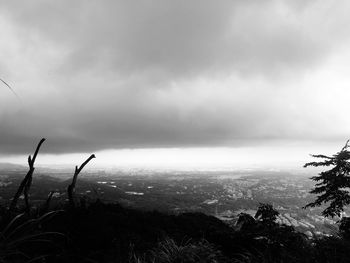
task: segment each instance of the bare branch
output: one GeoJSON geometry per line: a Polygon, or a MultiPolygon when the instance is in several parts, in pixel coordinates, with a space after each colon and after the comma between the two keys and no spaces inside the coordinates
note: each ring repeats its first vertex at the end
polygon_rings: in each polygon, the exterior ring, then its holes
{"type": "Polygon", "coordinates": [[[94,154],[92,154],[86,161],[81,164],[79,168],[78,167],[78,166],[75,167],[75,171],[73,176],[72,183],[68,186],[67,191],[70,205],[73,207],[75,206],[74,199],[74,195],[75,187],[77,180],[77,178],[79,174],[86,165],[94,158],[96,158],[94,154]]]}
{"type": "Polygon", "coordinates": [[[31,161],[31,165],[33,166],[35,162],[36,158],[42,144],[46,139],[44,138],[42,138],[39,143],[37,147],[33,156],[33,159],[31,161]]]}
{"type": "Polygon", "coordinates": [[[10,205],[9,210],[11,212],[16,208],[18,200],[22,193],[23,192],[25,197],[26,207],[26,211],[29,212],[29,200],[28,195],[32,180],[33,173],[35,169],[34,166],[35,160],[42,144],[45,140],[45,138],[41,139],[36,148],[33,159],[32,159],[30,155],[29,154],[28,161],[29,169],[26,175],[22,181],[10,205]]]}

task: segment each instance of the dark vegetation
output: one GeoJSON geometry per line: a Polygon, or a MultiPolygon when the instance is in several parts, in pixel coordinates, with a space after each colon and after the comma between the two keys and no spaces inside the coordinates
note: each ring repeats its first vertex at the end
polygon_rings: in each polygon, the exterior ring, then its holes
{"type": "MultiPolygon", "coordinates": [[[[76,166],[72,182],[67,188],[67,202],[51,205],[52,192],[48,195],[48,199],[40,206],[30,206],[30,189],[35,168],[35,162],[44,138],[38,145],[33,156],[28,158],[29,169],[8,207],[0,207],[0,262],[127,262],[132,263],[213,262],[350,262],[350,219],[343,217],[340,223],[338,235],[334,236],[310,239],[290,226],[281,225],[274,222],[279,213],[269,204],[260,204],[255,217],[244,213],[239,215],[237,222],[230,224],[225,223],[214,217],[199,213],[185,213],[177,215],[131,209],[115,203],[104,203],[97,199],[89,202],[83,197],[77,198],[74,193],[79,173],[96,156],[92,155],[80,166],[76,166]]],[[[327,161],[309,163],[305,166],[334,165],[331,170],[322,173],[313,179],[319,182],[313,192],[319,195],[316,201],[307,206],[317,206],[325,202],[330,204],[323,214],[327,216],[339,215],[345,205],[349,203],[349,197],[345,188],[349,187],[349,160],[348,143],[342,150],[331,157],[320,155],[313,156],[327,161]]]]}
{"type": "Polygon", "coordinates": [[[332,156],[320,155],[311,155],[314,157],[324,159],[323,161],[306,163],[304,167],[312,166],[316,167],[323,166],[334,166],[330,169],[322,172],[317,176],[312,177],[311,179],[317,182],[315,188],[310,192],[318,195],[317,199],[313,202],[307,205],[311,207],[320,206],[324,203],[330,203],[328,207],[323,211],[323,215],[332,217],[340,215],[346,205],[350,204],[350,196],[348,190],[350,186],[350,165],[349,161],[350,157],[349,146],[349,141],[347,141],[344,147],[337,153],[332,156]]]}

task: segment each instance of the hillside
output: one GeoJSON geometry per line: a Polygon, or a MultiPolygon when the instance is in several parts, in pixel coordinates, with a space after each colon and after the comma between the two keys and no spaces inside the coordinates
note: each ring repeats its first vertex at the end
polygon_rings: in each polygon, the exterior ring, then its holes
{"type": "MultiPolygon", "coordinates": [[[[170,215],[154,211],[143,211],[125,208],[117,204],[105,204],[97,201],[88,205],[83,203],[74,209],[67,207],[51,216],[40,224],[40,228],[17,233],[17,238],[28,235],[32,231],[46,235],[44,247],[36,239],[24,241],[25,247],[17,246],[21,254],[8,256],[2,252],[1,256],[7,263],[15,259],[19,262],[26,262],[25,258],[34,258],[45,255],[45,262],[128,262],[132,263],[141,262],[262,262],[347,262],[350,252],[346,247],[350,245],[349,241],[335,237],[325,237],[321,239],[309,239],[304,235],[295,231],[293,227],[276,224],[270,224],[257,220],[243,222],[233,225],[226,224],[217,218],[199,213],[185,213],[177,215],[170,215]],[[47,233],[61,233],[53,236],[47,233]],[[164,252],[169,259],[164,259],[164,252]]],[[[17,229],[21,224],[16,221],[13,228],[17,229]]],[[[36,217],[34,212],[30,217],[36,217]]]]}

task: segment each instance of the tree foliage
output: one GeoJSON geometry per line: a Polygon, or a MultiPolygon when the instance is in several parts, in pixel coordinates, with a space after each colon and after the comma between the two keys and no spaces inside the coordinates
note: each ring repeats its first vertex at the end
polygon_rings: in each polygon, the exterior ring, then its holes
{"type": "Polygon", "coordinates": [[[272,223],[276,220],[279,213],[277,210],[275,210],[271,204],[267,204],[261,203],[260,204],[256,213],[255,216],[256,219],[260,220],[265,223],[272,223]]]}
{"type": "Polygon", "coordinates": [[[331,169],[320,172],[318,176],[311,177],[311,179],[317,182],[314,188],[309,192],[318,196],[315,201],[308,204],[304,207],[313,207],[320,206],[323,204],[328,204],[328,207],[321,213],[325,216],[340,216],[341,212],[343,211],[344,207],[350,204],[350,196],[349,192],[350,186],[350,162],[349,139],[343,148],[338,152],[332,156],[320,155],[311,155],[312,157],[324,159],[322,161],[316,162],[310,162],[305,164],[304,167],[312,166],[317,167],[325,166],[326,167],[331,167],[331,169]]]}

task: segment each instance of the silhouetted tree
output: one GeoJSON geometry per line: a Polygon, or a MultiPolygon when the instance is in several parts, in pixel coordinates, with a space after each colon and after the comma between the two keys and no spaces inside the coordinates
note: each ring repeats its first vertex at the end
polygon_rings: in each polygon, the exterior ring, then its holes
{"type": "Polygon", "coordinates": [[[256,219],[260,220],[265,223],[274,223],[274,222],[279,214],[279,212],[273,208],[274,207],[270,204],[268,204],[260,203],[260,204],[256,213],[255,216],[256,219]]]}
{"type": "Polygon", "coordinates": [[[350,186],[350,151],[348,150],[349,146],[349,139],[343,148],[337,153],[331,156],[321,155],[311,155],[312,157],[324,159],[323,161],[317,162],[310,162],[305,164],[304,167],[312,166],[316,167],[325,166],[334,166],[330,169],[319,173],[318,176],[311,177],[311,179],[317,182],[314,189],[309,192],[318,196],[315,201],[306,205],[304,208],[320,206],[329,202],[329,206],[321,213],[325,216],[340,216],[341,213],[346,205],[350,204],[350,196],[348,190],[350,186]]]}

